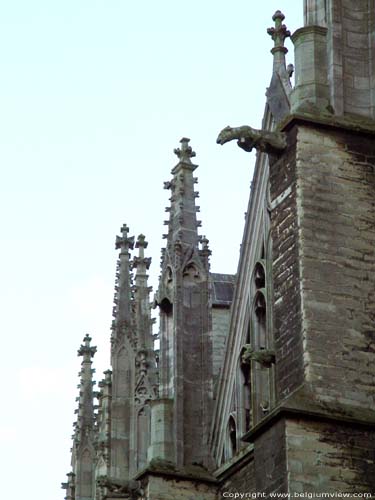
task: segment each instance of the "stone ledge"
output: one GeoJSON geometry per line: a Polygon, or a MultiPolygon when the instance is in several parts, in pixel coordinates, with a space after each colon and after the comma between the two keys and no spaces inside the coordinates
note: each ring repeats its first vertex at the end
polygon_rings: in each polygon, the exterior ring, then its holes
{"type": "Polygon", "coordinates": [[[330,421],[338,422],[343,424],[374,428],[375,424],[375,411],[370,409],[354,407],[337,402],[325,402],[316,398],[316,396],[307,386],[303,385],[292,393],[275,408],[270,413],[248,432],[241,439],[246,442],[253,442],[253,440],[264,432],[279,419],[284,417],[295,418],[302,418],[311,420],[330,421]]]}
{"type": "Polygon", "coordinates": [[[199,482],[202,483],[218,485],[217,479],[203,467],[196,465],[182,467],[178,467],[174,464],[166,460],[158,459],[153,459],[146,468],[139,472],[135,477],[136,480],[141,480],[150,475],[168,477],[168,478],[199,482]]]}
{"type": "Polygon", "coordinates": [[[297,121],[307,125],[320,125],[324,127],[349,130],[352,132],[362,133],[370,135],[375,135],[375,121],[358,115],[346,115],[341,117],[331,114],[327,110],[327,113],[320,113],[319,111],[312,108],[311,110],[301,110],[295,113],[288,115],[284,121],[279,125],[281,131],[286,131],[292,127],[297,121]]]}

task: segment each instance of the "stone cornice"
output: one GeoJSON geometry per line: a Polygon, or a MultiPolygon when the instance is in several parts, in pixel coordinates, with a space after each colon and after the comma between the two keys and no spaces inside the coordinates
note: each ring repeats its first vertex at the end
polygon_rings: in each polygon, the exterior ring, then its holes
{"type": "Polygon", "coordinates": [[[293,125],[298,124],[312,125],[314,126],[319,125],[323,127],[349,130],[350,132],[354,132],[371,135],[375,135],[375,121],[356,115],[346,115],[341,117],[333,115],[324,115],[320,113],[315,113],[312,109],[311,111],[301,112],[289,115],[280,125],[280,130],[284,131],[288,131],[293,125]]]}
{"type": "Polygon", "coordinates": [[[135,477],[136,480],[141,480],[150,475],[158,476],[181,480],[198,482],[207,484],[218,485],[218,480],[206,470],[198,466],[188,466],[180,468],[176,467],[174,464],[161,460],[155,459],[144,469],[138,473],[135,477]]]}
{"type": "Polygon", "coordinates": [[[246,442],[253,442],[255,438],[262,434],[272,425],[278,420],[284,417],[323,421],[328,422],[336,422],[349,425],[353,425],[369,427],[373,429],[375,425],[375,411],[365,408],[355,407],[335,402],[325,402],[316,398],[311,390],[303,385],[291,393],[289,397],[284,400],[263,419],[247,433],[241,439],[246,442]]]}

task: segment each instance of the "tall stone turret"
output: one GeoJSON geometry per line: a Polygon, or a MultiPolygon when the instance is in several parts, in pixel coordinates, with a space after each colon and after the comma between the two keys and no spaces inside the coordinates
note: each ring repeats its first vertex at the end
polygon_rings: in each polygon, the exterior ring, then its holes
{"type": "Polygon", "coordinates": [[[153,288],[148,286],[148,276],[147,272],[151,263],[151,258],[147,258],[144,251],[148,245],[144,235],[140,234],[135,245],[138,250],[138,256],[133,258],[133,268],[136,269],[135,277],[134,298],[135,323],[137,342],[137,348],[140,349],[153,350],[152,324],[154,322],[151,317],[151,307],[149,295],[153,288]]]}
{"type": "Polygon", "coordinates": [[[81,366],[79,390],[77,416],[73,438],[72,459],[72,471],[68,476],[68,481],[62,485],[67,490],[66,500],[92,500],[94,493],[95,443],[95,420],[94,409],[93,378],[92,359],[96,351],[96,347],[91,346],[91,338],[87,333],[83,340],[83,343],[78,351],[78,355],[83,357],[81,366]]]}
{"type": "Polygon", "coordinates": [[[134,325],[132,310],[130,256],[129,251],[134,245],[134,237],[128,237],[128,227],[124,224],[121,229],[121,236],[116,237],[116,249],[120,249],[116,277],[116,288],[114,310],[114,319],[112,329],[112,343],[111,354],[112,376],[111,411],[110,417],[111,421],[110,460],[110,477],[128,479],[130,466],[130,439],[135,377],[135,359],[134,344],[135,340],[134,325]]]}
{"type": "Polygon", "coordinates": [[[148,286],[148,277],[147,272],[151,262],[151,258],[147,258],[144,251],[148,244],[144,236],[140,234],[135,245],[138,250],[138,255],[133,260],[133,266],[136,270],[134,292],[134,320],[136,336],[136,354],[135,377],[134,408],[132,439],[132,447],[133,453],[132,468],[133,474],[147,466],[147,454],[151,437],[151,418],[150,403],[157,395],[157,384],[156,361],[153,343],[152,325],[154,321],[151,317],[151,306],[149,294],[153,288],[148,286]]]}
{"type": "Polygon", "coordinates": [[[374,39],[375,19],[375,6],[373,1],[359,0],[352,2],[345,0],[304,0],[304,26],[293,34],[292,39],[295,47],[296,85],[292,102],[292,111],[316,111],[327,114],[334,113],[337,117],[350,114],[375,119],[375,73],[374,69],[375,49],[374,39]]]}
{"type": "Polygon", "coordinates": [[[197,229],[200,224],[196,217],[197,208],[194,200],[199,194],[193,190],[197,179],[192,175],[197,166],[190,161],[195,155],[189,144],[189,139],[182,138],[180,149],[174,149],[179,161],[172,171],[173,179],[165,184],[165,188],[171,190],[170,207],[166,209],[170,214],[170,219],[164,223],[168,226],[167,246],[163,254],[162,268],[157,299],[160,310],[160,400],[153,404],[153,441],[151,449],[151,457],[157,456],[174,462],[180,468],[194,463],[209,466],[207,440],[212,408],[212,357],[211,320],[209,302],[209,259],[208,239],[200,240],[197,229]]]}

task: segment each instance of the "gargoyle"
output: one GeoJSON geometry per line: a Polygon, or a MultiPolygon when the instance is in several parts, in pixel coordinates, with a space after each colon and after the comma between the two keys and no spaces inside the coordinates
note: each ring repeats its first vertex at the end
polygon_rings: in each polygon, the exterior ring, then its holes
{"type": "Polygon", "coordinates": [[[251,363],[249,361],[254,361],[260,363],[263,367],[270,368],[275,362],[275,355],[274,351],[263,349],[258,350],[260,351],[254,351],[250,344],[245,344],[243,350],[242,356],[241,357],[242,363],[247,364],[251,363]]]}
{"type": "Polygon", "coordinates": [[[139,481],[131,480],[121,480],[113,478],[106,476],[100,476],[97,480],[98,486],[106,488],[109,493],[113,493],[116,497],[119,494],[123,494],[127,496],[123,498],[135,499],[135,500],[142,496],[142,492],[139,481]]]}
{"type": "Polygon", "coordinates": [[[222,145],[230,141],[237,139],[237,145],[249,153],[254,148],[264,153],[276,156],[280,154],[286,147],[286,141],[285,134],[281,132],[273,132],[264,130],[255,129],[249,126],[234,127],[227,126],[220,133],[216,141],[217,143],[222,145]]]}

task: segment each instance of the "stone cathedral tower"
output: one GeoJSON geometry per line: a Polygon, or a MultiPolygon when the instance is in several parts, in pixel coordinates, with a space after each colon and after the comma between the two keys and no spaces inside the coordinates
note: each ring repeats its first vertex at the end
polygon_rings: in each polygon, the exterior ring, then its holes
{"type": "Polygon", "coordinates": [[[304,26],[291,35],[279,10],[273,16],[274,26],[267,30],[273,42],[273,64],[262,127],[225,127],[216,141],[222,145],[235,139],[244,151],[258,150],[236,277],[210,273],[208,240],[198,234],[193,152],[186,138],[175,152],[179,160],[166,187],[171,190],[166,247],[162,253],[161,276],[154,304],[160,312],[160,353],[154,351],[147,270],[151,260],[143,255],[147,244],[142,234],[137,240],[138,256],[130,257],[134,242],[125,225],[115,244],[119,251],[111,353],[112,371],[107,371],[97,393],[93,392],[91,360],[96,351],[87,335],[79,351],[82,360],[78,415],[73,438],[72,469],[65,484],[67,500],[111,500],[115,498],[145,500],[215,500],[260,494],[266,499],[279,492],[306,499],[318,494],[363,496],[375,493],[375,72],[375,0],[304,0],[304,26]],[[295,65],[286,62],[285,39],[292,37],[295,65]],[[94,396],[99,399],[98,412],[94,405],[94,396]]]}

